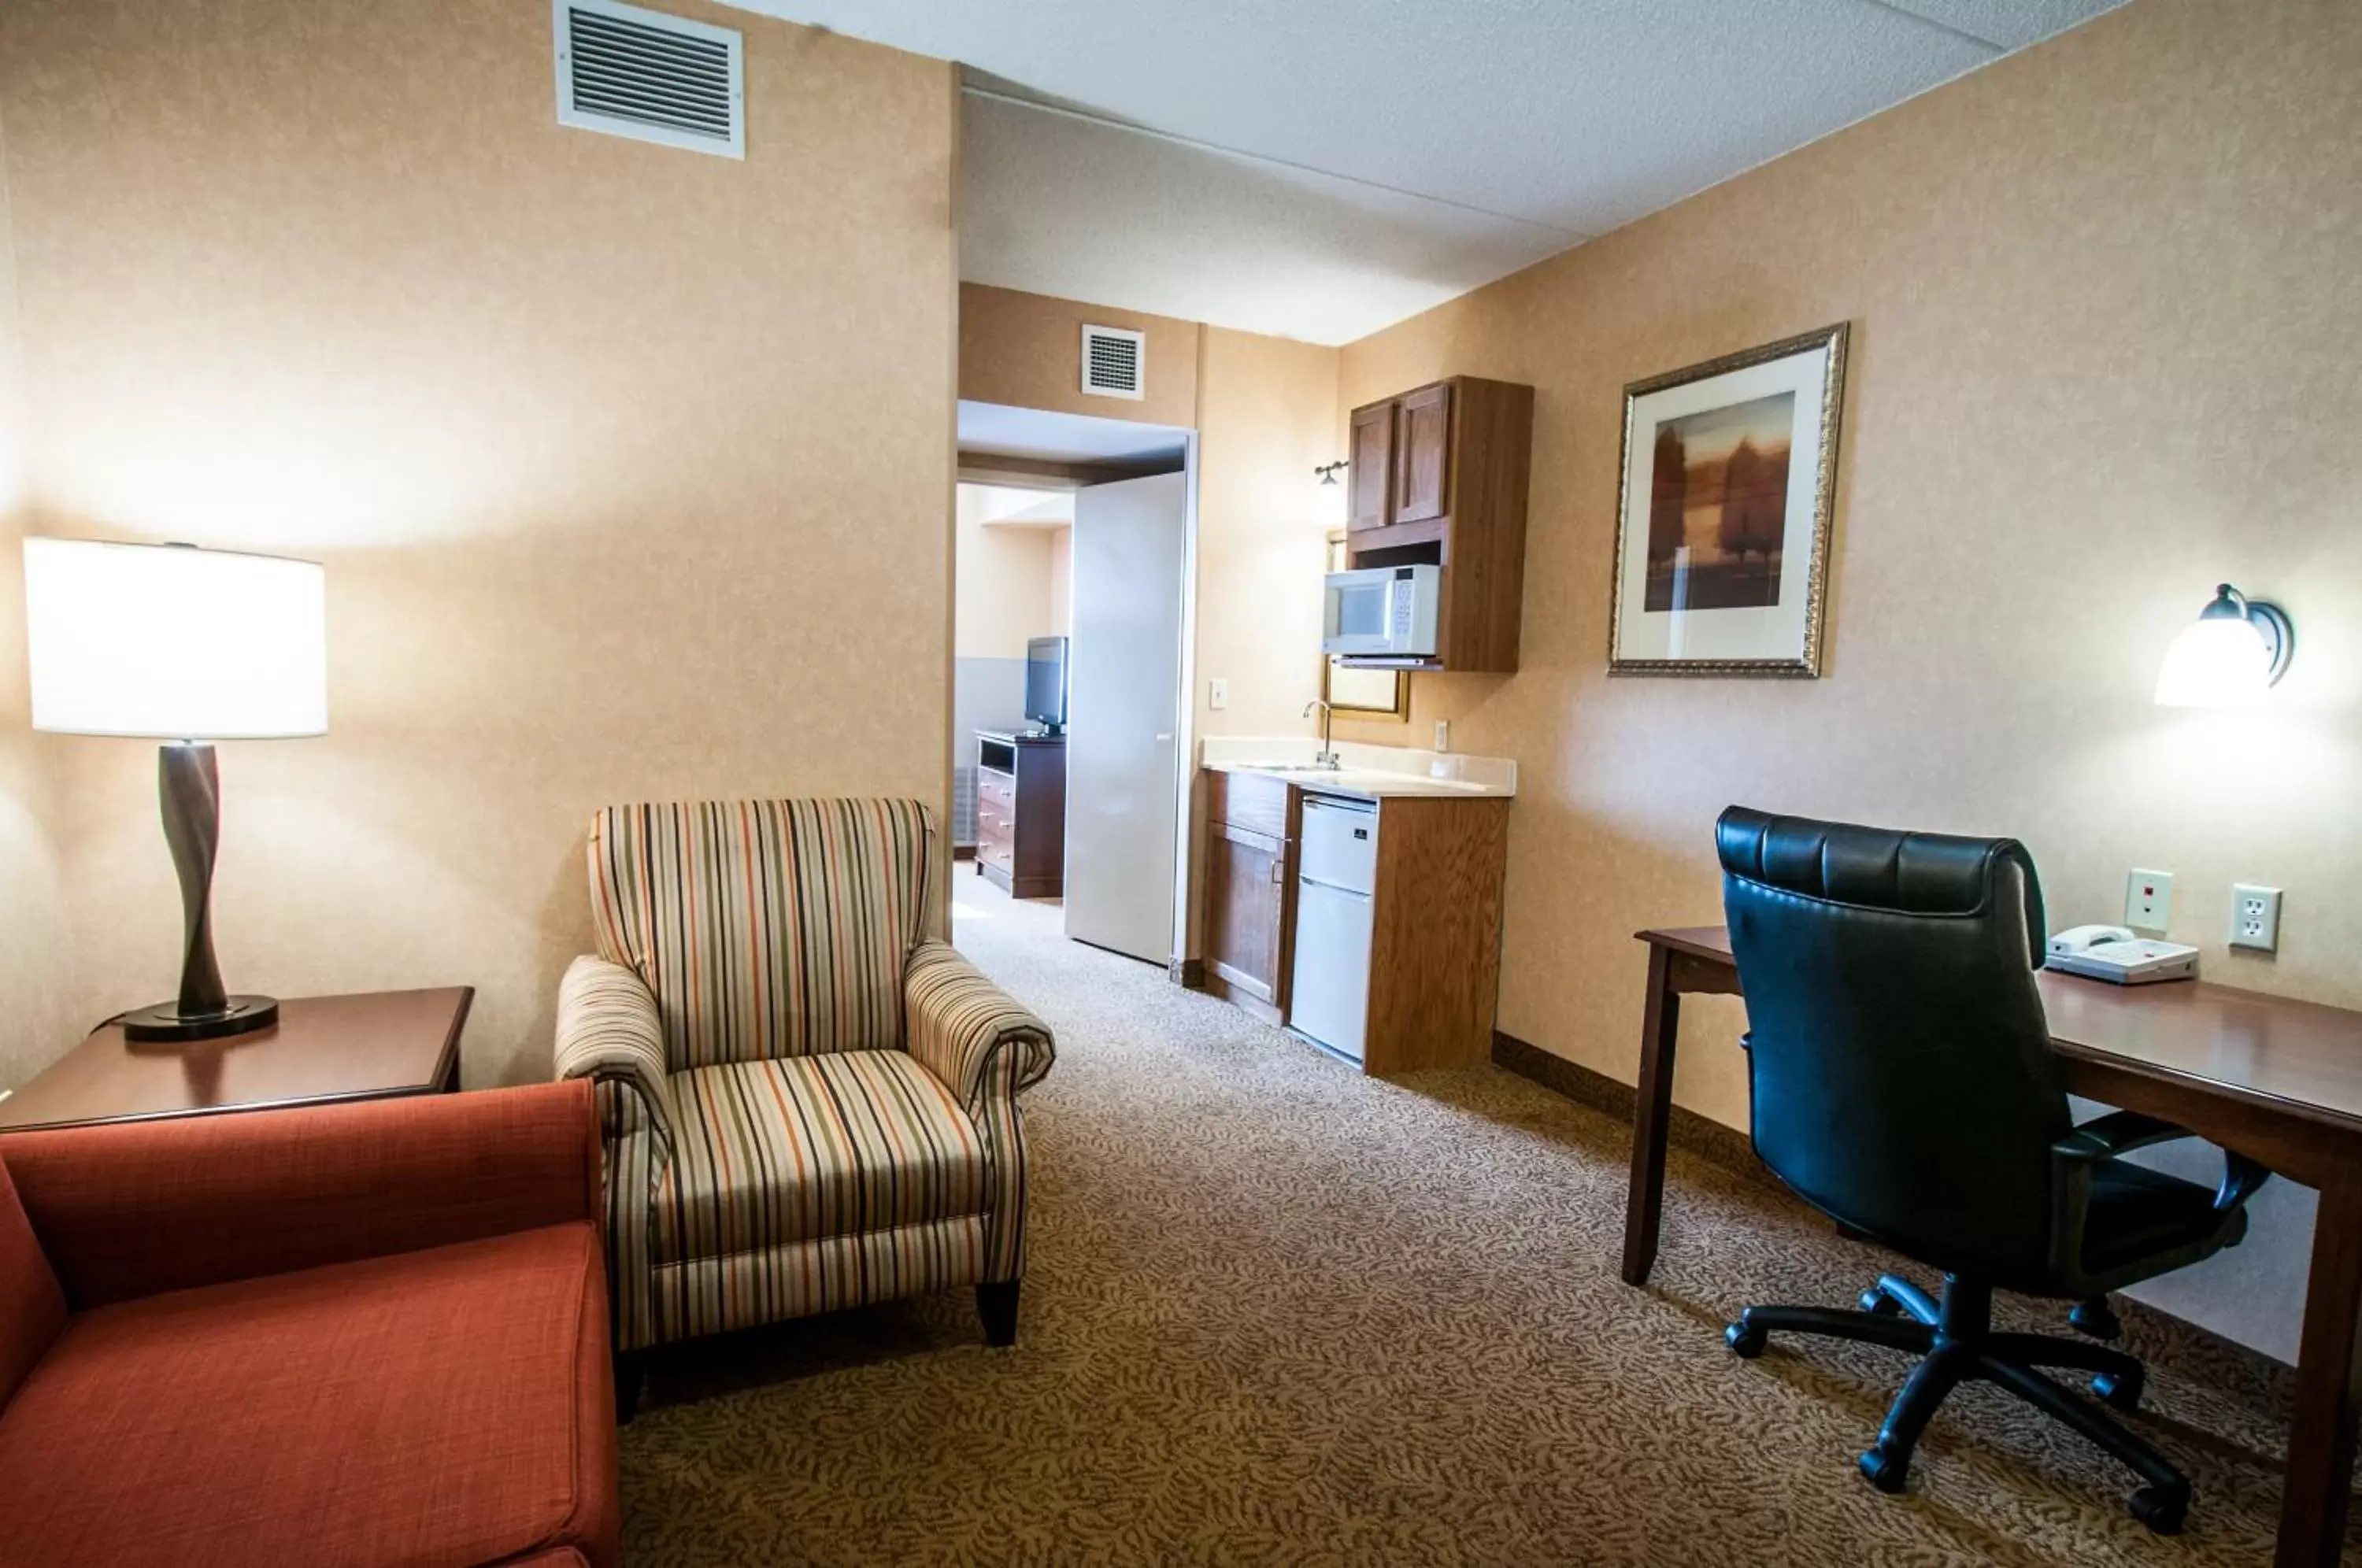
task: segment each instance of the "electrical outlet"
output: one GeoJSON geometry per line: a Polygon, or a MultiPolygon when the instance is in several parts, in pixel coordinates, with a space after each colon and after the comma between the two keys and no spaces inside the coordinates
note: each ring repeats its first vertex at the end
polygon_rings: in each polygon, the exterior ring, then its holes
{"type": "Polygon", "coordinates": [[[2275,953],[2280,913],[2281,889],[2241,883],[2234,886],[2229,945],[2275,953]]]}
{"type": "Polygon", "coordinates": [[[2126,889],[2125,924],[2135,928],[2162,933],[2168,929],[2173,880],[2171,873],[2136,868],[2129,874],[2126,889]]]}
{"type": "Polygon", "coordinates": [[[1450,721],[1439,720],[1434,723],[1433,734],[1434,737],[1433,749],[1439,753],[1448,752],[1450,748],[1450,721]]]}
{"type": "Polygon", "coordinates": [[[1229,699],[1229,683],[1225,678],[1213,678],[1209,680],[1209,705],[1211,710],[1227,710],[1229,699]]]}

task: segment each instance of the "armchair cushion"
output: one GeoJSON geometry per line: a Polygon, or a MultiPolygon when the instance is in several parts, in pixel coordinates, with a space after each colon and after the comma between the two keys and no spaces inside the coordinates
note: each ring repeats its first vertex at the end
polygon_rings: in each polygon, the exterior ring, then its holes
{"type": "Polygon", "coordinates": [[[1051,1032],[1043,1021],[1012,999],[948,944],[930,941],[920,945],[911,955],[905,984],[909,1051],[954,1090],[962,1104],[976,1111],[986,1088],[999,1087],[1010,1095],[1029,1088],[1048,1073],[1054,1056],[1051,1032]]]}
{"type": "Polygon", "coordinates": [[[912,1057],[900,1051],[870,1051],[711,1066],[679,1075],[672,1083],[684,1121],[676,1157],[658,1184],[654,1246],[659,1263],[689,1262],[980,1214],[987,1207],[986,1155],[977,1128],[942,1082],[912,1057]]]}
{"type": "Polygon", "coordinates": [[[574,1551],[577,1561],[612,1564],[617,1557],[613,1423],[602,1264],[595,1230],[579,1221],[119,1302],[78,1314],[0,1415],[0,1475],[7,1479],[0,1561],[41,1564],[480,1563],[540,1551],[574,1551]]]}
{"type": "Polygon", "coordinates": [[[655,999],[633,971],[618,964],[586,955],[576,958],[563,978],[558,998],[554,1064],[558,1079],[587,1077],[596,1083],[604,1136],[614,1141],[641,1131],[650,1132],[668,1156],[675,1144],[677,1125],[661,1024],[655,999]]]}
{"type": "Polygon", "coordinates": [[[906,800],[793,800],[607,807],[592,817],[587,846],[600,955],[634,971],[655,998],[672,1071],[822,1053],[893,1049],[901,1045],[901,989],[906,958],[923,934],[927,918],[931,816],[922,802],[906,800]]]}

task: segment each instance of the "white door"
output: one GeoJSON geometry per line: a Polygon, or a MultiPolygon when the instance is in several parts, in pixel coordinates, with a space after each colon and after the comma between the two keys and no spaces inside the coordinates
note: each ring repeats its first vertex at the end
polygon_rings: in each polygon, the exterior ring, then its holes
{"type": "Polygon", "coordinates": [[[1186,475],[1177,472],[1085,488],[1076,492],[1071,551],[1071,649],[1064,930],[1072,938],[1165,966],[1174,955],[1175,867],[1179,815],[1180,666],[1187,489],[1186,475]]]}

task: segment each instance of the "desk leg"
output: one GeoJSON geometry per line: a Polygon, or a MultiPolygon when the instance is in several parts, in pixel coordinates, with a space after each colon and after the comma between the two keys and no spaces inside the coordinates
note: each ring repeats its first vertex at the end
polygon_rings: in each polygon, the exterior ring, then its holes
{"type": "Polygon", "coordinates": [[[1670,951],[1651,944],[1636,1105],[1630,1183],[1621,1274],[1628,1285],[1642,1286],[1649,1278],[1657,1253],[1679,1017],[1679,997],[1672,984],[1670,951]]]}
{"type": "Polygon", "coordinates": [[[2362,1406],[2362,1179],[2350,1176],[2321,1192],[2302,1327],[2294,1421],[2288,1459],[2275,1562],[2279,1568],[2335,1568],[2341,1560],[2356,1444],[2357,1408],[2362,1406]]]}

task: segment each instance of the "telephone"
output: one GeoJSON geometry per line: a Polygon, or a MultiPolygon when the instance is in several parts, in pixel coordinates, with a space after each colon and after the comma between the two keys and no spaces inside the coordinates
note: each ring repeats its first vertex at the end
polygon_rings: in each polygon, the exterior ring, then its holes
{"type": "Polygon", "coordinates": [[[2199,950],[2191,946],[2136,937],[2131,930],[2121,926],[2096,924],[2070,928],[2047,939],[2045,967],[2125,985],[2196,977],[2199,950]]]}

